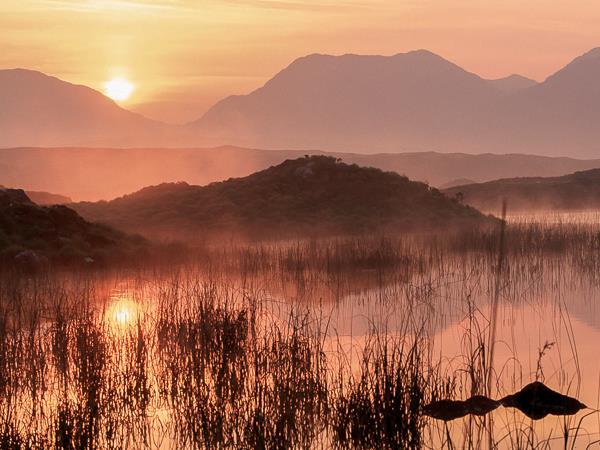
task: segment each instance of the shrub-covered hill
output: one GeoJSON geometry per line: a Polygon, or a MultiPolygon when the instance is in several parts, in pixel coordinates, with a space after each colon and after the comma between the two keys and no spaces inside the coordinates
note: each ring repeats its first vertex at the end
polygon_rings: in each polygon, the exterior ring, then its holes
{"type": "Polygon", "coordinates": [[[567,211],[591,209],[595,210],[600,209],[600,169],[593,169],[557,177],[534,177],[503,179],[482,183],[478,183],[452,187],[443,191],[450,196],[458,196],[466,203],[482,210],[493,212],[501,211],[502,200],[506,200],[509,211],[513,212],[536,211],[544,210],[567,211]]]}
{"type": "Polygon", "coordinates": [[[130,255],[145,248],[146,242],[141,238],[131,237],[107,227],[86,221],[73,210],[64,206],[40,206],[32,202],[23,190],[16,189],[0,189],[0,262],[18,262],[30,265],[40,264],[47,261],[82,264],[97,263],[130,255]]]}
{"type": "MultiPolygon", "coordinates": [[[[35,203],[39,205],[58,205],[72,203],[72,199],[66,196],[61,195],[47,192],[43,191],[25,191],[25,193],[30,200],[35,203]]],[[[0,189],[7,189],[6,186],[0,185],[0,189]]]]}
{"type": "Polygon", "coordinates": [[[237,234],[247,237],[281,237],[383,230],[403,230],[478,224],[491,222],[476,210],[462,205],[423,183],[415,182],[395,173],[345,164],[331,157],[311,156],[287,161],[246,177],[210,184],[203,187],[179,183],[164,184],[143,189],[135,193],[108,202],[80,203],[72,205],[84,218],[105,223],[129,231],[182,237],[237,234]]]}

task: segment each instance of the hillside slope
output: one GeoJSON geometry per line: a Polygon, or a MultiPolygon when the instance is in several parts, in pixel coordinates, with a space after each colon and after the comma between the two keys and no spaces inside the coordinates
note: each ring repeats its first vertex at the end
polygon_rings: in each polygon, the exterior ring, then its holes
{"type": "Polygon", "coordinates": [[[121,108],[116,103],[99,92],[85,86],[75,85],[44,74],[40,72],[21,69],[0,70],[0,147],[30,146],[81,145],[115,145],[126,146],[159,141],[167,137],[172,128],[121,108]]]}
{"type": "Polygon", "coordinates": [[[130,237],[104,226],[90,223],[82,218],[73,210],[64,206],[54,206],[46,207],[35,205],[21,189],[0,189],[0,263],[23,260],[30,264],[45,260],[69,263],[99,262],[109,259],[114,259],[145,247],[143,239],[130,237]]]}
{"type": "MultiPolygon", "coordinates": [[[[29,199],[34,203],[38,205],[44,206],[53,205],[58,205],[72,203],[72,199],[66,196],[61,195],[43,191],[25,191],[25,193],[29,199]]],[[[6,186],[0,185],[0,189],[7,190],[6,186]]]]}
{"type": "Polygon", "coordinates": [[[559,177],[547,177],[502,179],[490,182],[458,186],[443,190],[447,195],[452,196],[460,195],[465,203],[484,211],[495,212],[500,210],[503,199],[505,198],[510,212],[531,212],[547,210],[562,211],[567,211],[591,209],[600,209],[600,169],[593,169],[559,177]]]}
{"type": "Polygon", "coordinates": [[[395,231],[429,227],[484,223],[490,221],[474,209],[463,206],[424,184],[411,181],[406,177],[376,169],[344,164],[332,157],[314,156],[287,161],[244,178],[232,179],[202,187],[179,183],[154,186],[109,202],[73,204],[73,208],[88,219],[109,224],[128,231],[175,236],[239,235],[249,237],[283,237],[304,235],[389,230],[395,231]]]}

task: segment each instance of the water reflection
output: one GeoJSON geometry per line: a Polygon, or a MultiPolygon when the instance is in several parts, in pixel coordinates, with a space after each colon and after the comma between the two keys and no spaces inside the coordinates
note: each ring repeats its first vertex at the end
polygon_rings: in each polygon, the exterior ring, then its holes
{"type": "Polygon", "coordinates": [[[110,297],[109,303],[105,313],[106,322],[110,324],[112,328],[124,330],[131,327],[140,322],[142,314],[142,309],[140,303],[134,300],[134,296],[130,291],[122,290],[116,290],[110,297]]]}
{"type": "MultiPolygon", "coordinates": [[[[510,260],[498,312],[496,354],[491,368],[493,385],[490,393],[484,385],[491,299],[493,291],[493,266],[479,255],[461,254],[454,259],[444,253],[438,266],[434,257],[416,270],[377,272],[299,272],[292,277],[267,271],[243,277],[223,271],[217,276],[189,268],[184,274],[130,278],[118,274],[103,281],[93,280],[96,291],[93,315],[71,313],[67,307],[39,335],[40,346],[32,347],[31,365],[43,359],[42,370],[31,380],[30,385],[48,380],[48,386],[60,385],[74,400],[58,413],[74,418],[67,425],[77,427],[82,401],[101,409],[102,427],[118,428],[125,437],[132,427],[140,438],[148,435],[163,448],[187,447],[204,432],[215,439],[215,448],[226,436],[248,430],[249,419],[265,428],[282,420],[286,430],[303,420],[303,436],[312,439],[315,424],[329,426],[321,414],[327,401],[328,414],[341,404],[369,412],[381,380],[397,382],[398,392],[406,388],[395,370],[411,375],[402,357],[419,338],[418,355],[424,362],[416,374],[439,384],[439,391],[415,399],[414,424],[424,423],[424,443],[429,448],[447,447],[449,436],[458,448],[482,448],[473,430],[481,426],[481,436],[489,431],[500,443],[497,448],[523,448],[513,441],[508,444],[504,437],[534,433],[546,443],[539,448],[561,447],[556,430],[571,429],[583,420],[577,443],[590,443],[600,435],[597,417],[586,418],[587,410],[568,418],[548,416],[534,423],[527,416],[511,408],[498,408],[494,399],[503,399],[538,379],[555,391],[577,398],[590,407],[597,407],[600,361],[596,354],[600,335],[597,280],[588,272],[578,271],[570,259],[555,258],[510,260]],[[471,399],[466,402],[440,404],[452,407],[448,414],[432,411],[432,416],[452,417],[456,408],[476,415],[455,420],[444,428],[422,415],[424,404],[441,399],[471,399]],[[346,403],[340,402],[349,386],[356,388],[346,403]],[[44,359],[37,358],[37,348],[52,350],[44,359]],[[391,367],[381,355],[397,357],[391,367]],[[378,369],[384,378],[372,376],[378,369]]],[[[44,393],[40,389],[28,395],[18,391],[12,404],[35,394],[38,404],[49,404],[48,397],[63,398],[62,392],[44,393]]],[[[332,427],[319,430],[320,447],[329,448],[332,427]]],[[[26,370],[7,365],[3,370],[21,377],[26,370]]],[[[54,422],[39,424],[40,434],[55,428],[54,422]]],[[[532,418],[541,415],[537,410],[527,411],[532,418]]],[[[367,424],[360,415],[354,424],[367,424]]],[[[76,303],[80,295],[68,294],[76,303]]]]}

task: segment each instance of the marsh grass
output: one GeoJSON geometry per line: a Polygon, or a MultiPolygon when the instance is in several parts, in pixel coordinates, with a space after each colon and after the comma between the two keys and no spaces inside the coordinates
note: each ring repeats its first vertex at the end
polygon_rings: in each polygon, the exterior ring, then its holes
{"type": "MultiPolygon", "coordinates": [[[[423,417],[422,405],[434,400],[483,394],[506,395],[531,377],[546,377],[572,393],[582,381],[576,372],[548,373],[542,362],[548,353],[562,352],[563,361],[577,361],[577,345],[571,329],[567,347],[540,348],[532,373],[526,373],[516,354],[504,359],[492,358],[490,345],[510,346],[496,340],[489,299],[495,297],[498,305],[517,307],[541,300],[547,291],[597,285],[600,265],[599,232],[591,226],[565,225],[510,224],[505,231],[505,260],[499,269],[498,230],[456,232],[443,236],[359,237],[212,248],[180,265],[24,274],[9,268],[0,268],[0,448],[256,448],[273,449],[296,448],[546,448],[557,435],[541,435],[538,427],[509,411],[493,417],[469,417],[446,425],[423,417]],[[452,325],[461,329],[460,355],[449,360],[439,350],[438,335],[452,325]],[[354,320],[354,308],[367,314],[368,330],[355,335],[341,331],[345,324],[354,320]]],[[[578,421],[566,421],[559,437],[572,449],[584,438],[578,421]]],[[[570,330],[568,315],[555,305],[561,327],[570,330]]]]}

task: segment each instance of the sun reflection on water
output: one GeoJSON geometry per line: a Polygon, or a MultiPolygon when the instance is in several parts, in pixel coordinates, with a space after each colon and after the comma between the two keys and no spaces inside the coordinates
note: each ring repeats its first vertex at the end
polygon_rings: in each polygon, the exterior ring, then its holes
{"type": "Polygon", "coordinates": [[[126,328],[135,325],[139,321],[141,314],[141,309],[140,304],[127,295],[122,293],[120,293],[111,297],[111,302],[106,311],[105,316],[108,322],[113,326],[117,328],[126,328]]]}

